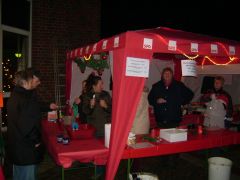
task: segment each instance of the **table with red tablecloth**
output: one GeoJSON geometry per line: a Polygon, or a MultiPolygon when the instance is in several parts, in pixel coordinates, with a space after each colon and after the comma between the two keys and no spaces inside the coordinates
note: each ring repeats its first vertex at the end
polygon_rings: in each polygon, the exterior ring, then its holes
{"type": "Polygon", "coordinates": [[[42,132],[43,140],[49,153],[54,159],[57,164],[65,168],[67,168],[71,167],[72,163],[72,162],[77,161],[85,163],[88,162],[92,162],[96,164],[105,164],[107,159],[108,149],[104,147],[104,144],[102,140],[94,138],[90,139],[74,140],[70,140],[70,143],[66,145],[57,142],[57,135],[60,134],[64,133],[62,128],[60,127],[58,123],[50,122],[46,121],[48,120],[43,120],[42,123],[42,132]]]}
{"type": "MultiPolygon", "coordinates": [[[[71,140],[69,144],[65,145],[58,143],[56,137],[61,131],[61,129],[57,123],[50,122],[46,121],[42,121],[43,137],[44,141],[49,152],[54,159],[56,163],[64,168],[69,168],[75,160],[76,161],[86,163],[91,162],[98,165],[104,165],[107,161],[108,153],[108,149],[104,145],[104,141],[101,139],[91,138],[93,139],[77,140],[71,140]]],[[[188,140],[186,141],[172,143],[162,140],[158,143],[154,142],[150,142],[153,146],[145,148],[135,149],[131,147],[127,146],[122,156],[122,159],[126,159],[156,156],[179,153],[206,149],[225,146],[236,144],[240,144],[240,133],[232,131],[222,129],[222,130],[209,131],[205,134],[200,135],[192,133],[188,133],[188,140]]],[[[138,141],[142,142],[148,140],[143,140],[143,136],[138,136],[138,141]]]]}
{"type": "Polygon", "coordinates": [[[197,135],[199,134],[193,134],[189,133],[187,141],[184,141],[172,143],[163,140],[158,143],[154,143],[153,142],[154,146],[148,148],[136,149],[130,148],[126,149],[129,158],[135,158],[144,157],[157,156],[171,154],[200,150],[231,145],[236,144],[240,144],[240,133],[221,129],[223,130],[209,131],[205,134],[197,135]]]}

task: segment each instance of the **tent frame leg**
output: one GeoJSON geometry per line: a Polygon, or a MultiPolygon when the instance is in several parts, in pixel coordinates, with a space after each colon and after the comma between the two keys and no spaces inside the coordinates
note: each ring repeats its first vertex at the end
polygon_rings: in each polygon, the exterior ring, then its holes
{"type": "Polygon", "coordinates": [[[131,168],[133,160],[134,159],[129,158],[127,161],[127,180],[129,180],[129,176],[131,172],[131,168]]]}
{"type": "Polygon", "coordinates": [[[65,172],[64,167],[61,167],[61,180],[64,180],[65,178],[65,172]]]}

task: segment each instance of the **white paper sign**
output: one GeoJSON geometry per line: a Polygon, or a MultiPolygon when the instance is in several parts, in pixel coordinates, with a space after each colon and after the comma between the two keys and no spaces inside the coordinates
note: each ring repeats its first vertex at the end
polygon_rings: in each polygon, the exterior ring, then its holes
{"type": "Polygon", "coordinates": [[[153,40],[148,38],[144,38],[143,47],[145,49],[152,49],[152,46],[153,40]]]}
{"type": "Polygon", "coordinates": [[[198,43],[191,43],[191,52],[198,52],[198,43]]]}
{"type": "Polygon", "coordinates": [[[97,47],[97,43],[95,43],[93,47],[93,51],[96,51],[97,47]]]}
{"type": "Polygon", "coordinates": [[[218,53],[218,46],[215,44],[211,44],[211,53],[216,54],[218,53]]]}
{"type": "Polygon", "coordinates": [[[106,49],[107,45],[107,41],[108,42],[106,39],[104,42],[103,40],[102,48],[103,50],[106,49]]]}
{"type": "Polygon", "coordinates": [[[196,77],[197,75],[196,65],[196,61],[192,60],[181,60],[182,74],[182,76],[192,76],[196,77]]]}
{"type": "Polygon", "coordinates": [[[168,46],[168,50],[175,51],[176,51],[177,47],[177,42],[172,40],[169,40],[168,46]]]}
{"type": "Polygon", "coordinates": [[[89,46],[87,46],[85,50],[85,53],[88,53],[89,49],[89,46]]]}
{"type": "Polygon", "coordinates": [[[149,75],[149,59],[136,58],[132,57],[127,57],[126,68],[126,76],[143,77],[148,77],[149,75]]]}
{"type": "Polygon", "coordinates": [[[118,47],[119,45],[119,36],[118,36],[114,38],[114,47],[118,47]]]}
{"type": "Polygon", "coordinates": [[[235,47],[233,46],[229,46],[229,55],[235,55],[235,47]]]}

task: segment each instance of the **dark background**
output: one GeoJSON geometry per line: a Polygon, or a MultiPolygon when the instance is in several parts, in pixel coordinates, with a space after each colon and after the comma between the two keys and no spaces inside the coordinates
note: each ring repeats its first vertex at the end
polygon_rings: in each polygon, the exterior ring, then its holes
{"type": "Polygon", "coordinates": [[[191,1],[173,0],[164,1],[158,0],[153,0],[125,1],[127,0],[118,1],[102,0],[102,37],[108,37],[124,31],[159,27],[159,26],[166,27],[204,34],[236,40],[240,40],[238,24],[240,16],[237,1],[229,0],[189,0],[191,1]]]}

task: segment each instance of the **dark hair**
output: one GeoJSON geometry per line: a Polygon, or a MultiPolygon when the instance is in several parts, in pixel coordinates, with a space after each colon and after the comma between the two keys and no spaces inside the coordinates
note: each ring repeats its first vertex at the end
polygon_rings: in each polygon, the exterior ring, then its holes
{"type": "Polygon", "coordinates": [[[40,71],[37,70],[33,68],[27,68],[26,71],[29,75],[33,77],[34,76],[35,76],[40,79],[41,78],[41,74],[40,71]]]}
{"type": "Polygon", "coordinates": [[[225,81],[223,77],[221,76],[217,76],[213,79],[215,80],[219,80],[224,84],[225,81]]]}
{"type": "Polygon", "coordinates": [[[32,75],[26,71],[19,71],[15,73],[14,77],[14,81],[13,81],[16,86],[18,86],[22,87],[23,85],[23,83],[24,81],[28,81],[34,77],[32,75]]]}
{"type": "Polygon", "coordinates": [[[161,79],[163,79],[163,77],[164,73],[168,71],[169,72],[173,75],[173,71],[172,68],[168,67],[167,67],[165,68],[164,68],[161,75],[161,79]]]}
{"type": "Polygon", "coordinates": [[[96,76],[95,74],[90,74],[87,79],[86,82],[86,92],[91,92],[93,89],[93,85],[97,85],[97,83],[101,80],[102,80],[100,76],[96,76]]]}

